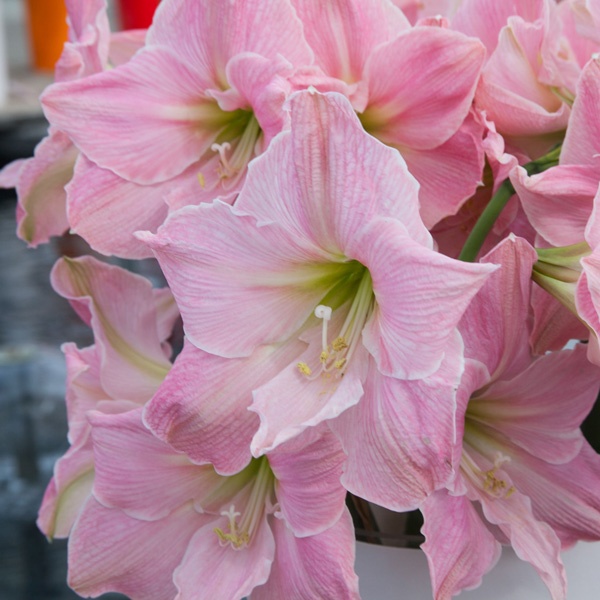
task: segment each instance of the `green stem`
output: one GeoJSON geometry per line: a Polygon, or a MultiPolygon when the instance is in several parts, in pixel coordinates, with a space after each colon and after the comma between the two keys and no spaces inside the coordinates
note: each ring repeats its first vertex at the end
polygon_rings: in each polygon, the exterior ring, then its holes
{"type": "MultiPolygon", "coordinates": [[[[510,179],[507,178],[499,187],[484,210],[467,239],[458,258],[463,261],[468,262],[474,262],[487,236],[491,230],[498,217],[515,191],[510,179]]],[[[540,173],[551,167],[558,165],[561,146],[559,145],[547,154],[534,161],[527,163],[524,167],[529,176],[540,173]]]]}

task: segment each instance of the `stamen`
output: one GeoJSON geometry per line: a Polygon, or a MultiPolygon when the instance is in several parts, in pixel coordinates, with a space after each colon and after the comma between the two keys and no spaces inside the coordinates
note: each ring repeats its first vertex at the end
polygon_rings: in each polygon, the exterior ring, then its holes
{"type": "Polygon", "coordinates": [[[205,188],[206,183],[204,175],[202,173],[198,173],[197,177],[200,184],[202,188],[205,188]]]}
{"type": "Polygon", "coordinates": [[[301,373],[309,377],[312,373],[312,371],[308,365],[304,362],[298,362],[297,367],[301,373]]]}
{"type": "Polygon", "coordinates": [[[228,160],[226,156],[226,152],[230,150],[232,146],[227,141],[222,144],[215,143],[211,145],[211,150],[214,152],[218,152],[223,170],[220,177],[230,177],[233,173],[233,169],[228,160]]]}
{"type": "Polygon", "coordinates": [[[324,364],[326,363],[329,357],[329,353],[328,350],[325,350],[321,352],[320,358],[320,362],[324,364]]]}
{"type": "Polygon", "coordinates": [[[336,352],[340,352],[348,347],[346,340],[342,337],[337,337],[332,343],[333,350],[336,352]]]}

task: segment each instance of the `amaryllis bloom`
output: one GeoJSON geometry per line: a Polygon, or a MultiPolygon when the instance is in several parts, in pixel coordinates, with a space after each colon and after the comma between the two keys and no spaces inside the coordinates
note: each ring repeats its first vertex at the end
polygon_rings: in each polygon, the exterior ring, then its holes
{"type": "Polygon", "coordinates": [[[164,341],[170,336],[174,321],[178,316],[176,305],[168,289],[153,289],[149,281],[117,267],[107,265],[89,257],[75,260],[60,259],[52,271],[52,283],[55,290],[69,301],[75,310],[93,330],[95,342],[93,346],[81,350],[71,343],[63,345],[67,366],[67,407],[70,449],[56,464],[53,477],[46,491],[39,515],[38,526],[49,538],[66,537],[92,487],[94,479],[94,467],[90,429],[86,416],[89,409],[108,413],[118,413],[138,408],[150,399],[170,368],[170,348],[164,341]]]}
{"type": "Polygon", "coordinates": [[[305,36],[315,54],[315,63],[329,76],[348,83],[349,97],[366,130],[385,143],[399,149],[410,171],[420,183],[421,216],[428,229],[446,216],[456,213],[464,201],[473,194],[480,181],[484,163],[481,141],[482,129],[473,119],[467,119],[485,55],[484,48],[478,40],[440,27],[422,26],[411,28],[405,16],[388,0],[353,0],[349,1],[291,0],[305,26],[305,36]]]}
{"type": "Polygon", "coordinates": [[[517,555],[532,564],[556,600],[566,598],[566,581],[559,551],[579,540],[596,540],[600,538],[600,458],[584,439],[579,426],[595,402],[600,378],[600,370],[586,360],[583,346],[538,357],[531,356],[529,341],[530,272],[537,255],[524,240],[510,236],[482,260],[502,264],[501,268],[490,277],[465,314],[459,327],[465,342],[466,368],[458,394],[457,439],[453,461],[458,475],[446,489],[434,492],[423,504],[425,543],[423,547],[429,561],[436,600],[447,600],[462,590],[478,586],[483,575],[492,568],[499,556],[500,544],[511,544],[517,555]]]}
{"type": "Polygon", "coordinates": [[[145,224],[147,211],[154,213],[167,202],[172,207],[194,204],[237,190],[245,175],[248,162],[265,149],[272,137],[285,126],[285,116],[282,105],[289,91],[288,77],[298,65],[312,64],[313,56],[303,37],[302,25],[288,0],[239,0],[235,2],[215,2],[211,0],[165,0],[160,4],[142,50],[127,63],[85,79],[51,86],[44,94],[42,100],[46,116],[53,125],[67,134],[90,161],[80,167],[70,191],[77,199],[72,218],[79,218],[79,210],[86,213],[85,237],[102,251],[127,255],[144,247],[130,235],[136,229],[156,229],[159,223],[145,224]],[[90,194],[90,187],[101,189],[101,194],[90,194]],[[115,231],[113,215],[119,225],[115,231]]]}
{"type": "MultiPolygon", "coordinates": [[[[188,341],[205,352],[227,358],[254,357],[264,345],[280,344],[299,338],[307,344],[302,355],[292,360],[274,379],[254,391],[252,410],[258,412],[262,422],[251,446],[255,457],[326,419],[332,419],[360,400],[369,379],[384,378],[421,379],[439,370],[446,352],[455,352],[455,327],[468,303],[494,266],[460,263],[436,253],[418,212],[418,187],[398,153],[365,134],[348,101],[340,94],[296,93],[290,101],[292,129],[277,136],[266,153],[251,165],[247,181],[234,207],[217,200],[214,204],[185,208],[171,215],[156,235],[142,234],[157,255],[181,310],[188,341]]],[[[443,428],[452,428],[452,398],[440,412],[443,428]]],[[[442,460],[437,452],[425,453],[424,464],[442,460]]]]}
{"type": "Polygon", "coordinates": [[[354,544],[352,523],[344,503],[345,491],[339,482],[344,457],[338,442],[327,428],[311,431],[269,455],[254,460],[240,472],[229,477],[218,476],[210,465],[197,466],[143,427],[140,410],[116,415],[90,414],[96,475],[93,494],[86,504],[73,529],[69,543],[69,583],[80,595],[97,596],[107,591],[120,591],[133,600],[237,600],[248,595],[254,600],[288,597],[295,600],[322,599],[358,600],[357,578],[353,571],[354,544]]]}

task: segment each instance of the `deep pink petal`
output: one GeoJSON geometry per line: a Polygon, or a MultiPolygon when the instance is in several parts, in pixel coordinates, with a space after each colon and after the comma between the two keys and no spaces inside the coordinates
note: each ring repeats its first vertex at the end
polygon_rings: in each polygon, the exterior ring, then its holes
{"type": "Polygon", "coordinates": [[[510,380],[495,381],[487,390],[471,400],[469,407],[469,415],[473,415],[510,438],[512,443],[518,445],[533,455],[550,463],[565,463],[578,454],[585,440],[579,428],[595,402],[599,385],[600,370],[587,360],[585,347],[579,345],[573,350],[546,354],[510,380]]]}
{"type": "Polygon", "coordinates": [[[93,328],[101,359],[101,386],[110,396],[144,403],[152,396],[170,368],[170,363],[165,356],[157,330],[157,318],[151,283],[143,277],[135,275],[117,267],[107,265],[89,257],[78,259],[62,259],[57,262],[51,274],[51,279],[54,289],[61,295],[69,300],[76,311],[93,328]]]}
{"type": "Polygon", "coordinates": [[[199,500],[220,483],[221,479],[210,466],[198,466],[190,462],[185,455],[179,454],[170,446],[157,438],[142,425],[141,409],[117,415],[103,415],[97,412],[90,413],[96,471],[94,494],[98,501],[108,508],[118,508],[136,519],[155,521],[163,518],[191,500],[199,500]]]}
{"type": "Polygon", "coordinates": [[[350,255],[369,268],[377,303],[373,314],[363,330],[363,342],[376,361],[379,369],[383,374],[406,379],[419,379],[436,371],[441,364],[446,345],[464,311],[487,277],[496,267],[489,264],[469,264],[454,260],[421,246],[408,237],[400,224],[388,218],[371,223],[356,240],[350,255]]]}
{"type": "Polygon", "coordinates": [[[148,247],[133,236],[133,232],[142,229],[155,231],[166,219],[168,211],[164,198],[171,185],[157,184],[150,186],[143,186],[124,180],[110,171],[102,169],[81,155],[76,166],[73,178],[67,188],[67,207],[71,229],[85,239],[93,249],[104,254],[137,259],[153,256],[148,247]]]}
{"type": "Polygon", "coordinates": [[[198,514],[191,505],[184,506],[164,519],[149,522],[135,519],[116,509],[105,508],[92,497],[87,503],[72,532],[69,542],[69,566],[68,583],[79,594],[85,596],[98,596],[106,592],[113,591],[125,594],[132,600],[159,600],[174,599],[177,590],[173,582],[173,572],[180,563],[193,535],[210,517],[198,514]]]}
{"type": "Polygon", "coordinates": [[[577,85],[576,95],[567,131],[561,152],[560,164],[574,164],[591,165],[600,176],[600,162],[597,157],[600,152],[600,120],[597,109],[600,98],[600,57],[595,57],[590,60],[583,70],[577,85]]]}
{"type": "Polygon", "coordinates": [[[312,536],[332,527],[340,519],[345,507],[346,492],[340,481],[345,456],[338,440],[325,426],[316,430],[312,429],[298,438],[280,446],[268,454],[269,464],[277,481],[276,486],[276,495],[283,518],[296,536],[301,537],[312,536]]]}
{"type": "Polygon", "coordinates": [[[466,117],[470,108],[486,51],[479,41],[454,31],[430,27],[418,27],[400,35],[394,40],[375,49],[369,58],[366,68],[369,92],[368,107],[361,117],[366,129],[387,144],[400,145],[422,150],[435,148],[448,140],[458,129],[466,117]]]}
{"type": "Polygon", "coordinates": [[[27,159],[18,159],[8,164],[0,170],[0,188],[13,188],[17,187],[20,172],[27,162],[27,159]]]}
{"type": "Polygon", "coordinates": [[[230,544],[220,545],[218,537],[214,530],[215,526],[225,527],[226,523],[225,519],[209,523],[197,531],[191,541],[182,563],[175,571],[173,580],[179,591],[176,600],[191,598],[195,600],[215,600],[219,598],[244,598],[257,586],[264,584],[268,579],[275,552],[275,540],[265,517],[261,521],[249,547],[234,550],[230,544]]]}
{"type": "Polygon", "coordinates": [[[208,150],[224,125],[224,115],[213,100],[206,98],[202,92],[212,84],[167,49],[146,49],[121,66],[78,81],[54,84],[47,89],[42,98],[45,114],[50,122],[68,135],[86,156],[101,167],[110,169],[122,177],[143,184],[151,184],[176,176],[208,150]],[[170,151],[165,153],[165,143],[170,151]]]}
{"type": "Polygon", "coordinates": [[[436,374],[420,381],[409,382],[381,375],[372,360],[365,386],[365,393],[358,405],[346,411],[329,424],[340,440],[348,457],[342,480],[345,487],[354,494],[396,511],[410,510],[418,507],[427,495],[447,482],[452,473],[452,451],[455,440],[455,391],[462,371],[461,344],[457,335],[448,353],[448,358],[436,374]]]}
{"type": "Polygon", "coordinates": [[[273,377],[302,351],[304,344],[297,342],[280,347],[261,346],[249,358],[227,359],[205,353],[186,341],[184,348],[163,384],[145,409],[144,421],[156,435],[180,452],[185,452],[190,459],[198,464],[212,463],[218,472],[225,475],[231,475],[241,470],[250,461],[250,442],[258,427],[258,418],[247,410],[252,401],[252,391],[273,377]]]}
{"type": "Polygon", "coordinates": [[[251,600],[270,600],[274,598],[286,598],[286,600],[318,600],[322,599],[351,600],[359,600],[358,581],[354,568],[355,542],[351,517],[346,508],[341,517],[333,527],[317,535],[297,539],[284,522],[275,518],[271,519],[276,547],[275,557],[267,583],[254,589],[251,595],[251,600]]]}
{"type": "Polygon", "coordinates": [[[406,147],[399,148],[410,172],[420,183],[419,196],[421,217],[429,230],[444,218],[457,213],[464,202],[474,194],[480,183],[485,161],[480,135],[473,128],[461,127],[449,140],[436,148],[429,150],[417,150],[406,147]]]}
{"type": "Polygon", "coordinates": [[[465,355],[483,363],[494,378],[500,375],[507,377],[519,371],[530,362],[527,321],[529,310],[532,265],[537,261],[537,253],[524,239],[511,236],[498,245],[481,260],[487,263],[501,264],[501,268],[491,275],[472,302],[459,327],[465,342],[465,355]]]}
{"type": "Polygon", "coordinates": [[[364,66],[373,49],[379,45],[394,38],[400,32],[410,28],[409,22],[401,11],[394,7],[391,3],[379,0],[362,0],[323,2],[316,0],[292,0],[295,9],[303,23],[305,36],[315,55],[315,62],[328,75],[350,83],[362,80],[364,66]]]}
{"type": "Polygon", "coordinates": [[[567,246],[583,241],[585,228],[591,213],[593,200],[600,181],[600,174],[594,168],[587,165],[561,165],[529,178],[522,166],[512,172],[511,180],[520,199],[528,218],[538,233],[553,246],[567,246]]]}
{"type": "Polygon", "coordinates": [[[24,162],[18,176],[17,191],[19,201],[17,235],[32,247],[48,241],[50,237],[63,234],[69,227],[66,214],[66,194],[64,188],[71,178],[78,152],[68,137],[59,131],[51,129],[50,133],[36,148],[34,157],[24,162]]]}
{"type": "Polygon", "coordinates": [[[421,509],[424,517],[422,532],[427,540],[421,547],[427,556],[431,577],[434,597],[441,600],[455,595],[463,590],[476,588],[480,585],[483,575],[493,568],[500,557],[501,547],[487,528],[471,502],[464,496],[451,496],[445,491],[438,491],[430,495],[425,501],[421,509]]]}
{"type": "Polygon", "coordinates": [[[585,441],[580,454],[567,464],[555,465],[523,453],[520,460],[511,462],[510,467],[511,476],[517,488],[532,499],[532,506],[535,517],[541,521],[548,523],[560,538],[563,545],[568,546],[578,540],[600,540],[600,457],[585,441]]]}

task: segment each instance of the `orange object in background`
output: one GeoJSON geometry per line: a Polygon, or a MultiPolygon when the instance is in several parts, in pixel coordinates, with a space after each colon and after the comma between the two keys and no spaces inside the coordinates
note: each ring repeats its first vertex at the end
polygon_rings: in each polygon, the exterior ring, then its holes
{"type": "Polygon", "coordinates": [[[53,70],[55,65],[62,51],[64,43],[67,39],[68,31],[66,20],[67,14],[64,0],[27,0],[29,31],[32,51],[33,65],[36,69],[53,70]]]}

